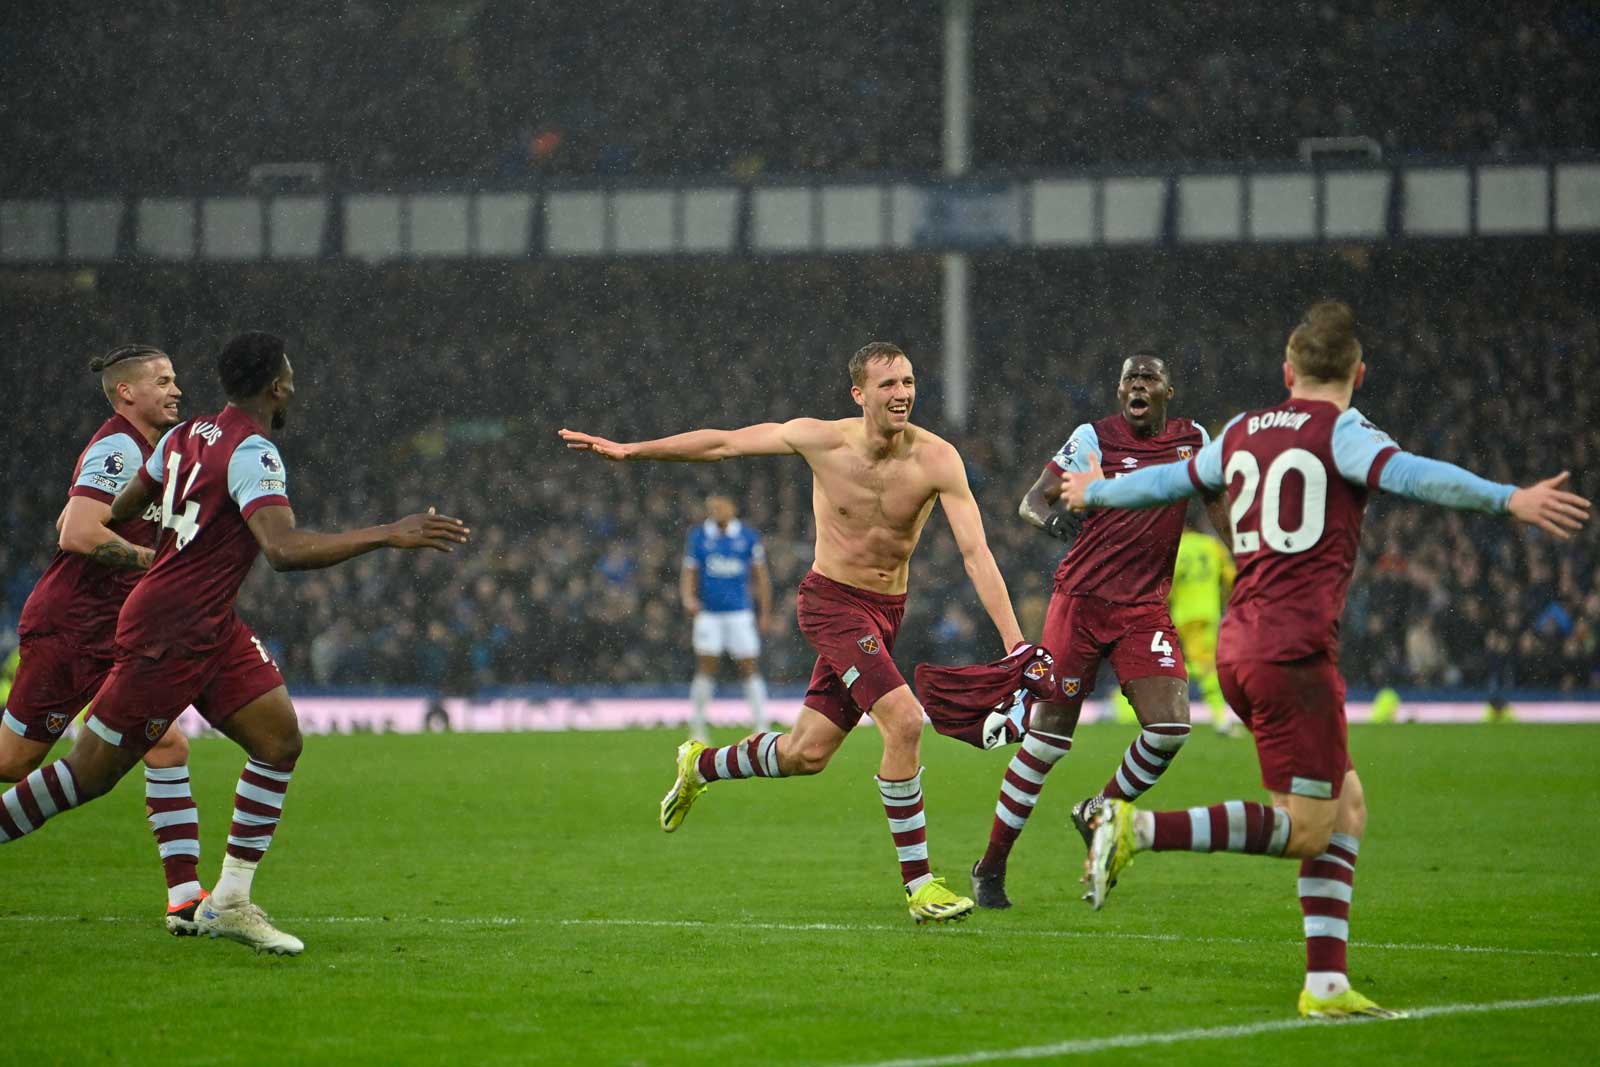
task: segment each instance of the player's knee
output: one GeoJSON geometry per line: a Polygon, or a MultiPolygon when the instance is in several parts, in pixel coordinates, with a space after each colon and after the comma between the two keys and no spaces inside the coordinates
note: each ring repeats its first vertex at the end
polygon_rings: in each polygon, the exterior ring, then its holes
{"type": "Polygon", "coordinates": [[[257,741],[252,747],[251,756],[258,762],[275,767],[292,766],[298,759],[302,751],[302,737],[298,727],[293,727],[283,733],[257,741]]]}
{"type": "Polygon", "coordinates": [[[922,713],[920,706],[916,706],[914,713],[909,713],[886,718],[880,718],[879,724],[887,750],[913,748],[919,745],[923,730],[922,713]]]}
{"type": "Polygon", "coordinates": [[[158,743],[146,754],[145,761],[146,765],[153,768],[170,768],[184,766],[189,760],[189,744],[186,736],[175,727],[171,727],[158,743]]]}
{"type": "Polygon", "coordinates": [[[1070,705],[1040,702],[1033,709],[1029,723],[1030,730],[1057,736],[1071,737],[1075,730],[1081,711],[1081,702],[1070,705]]]}

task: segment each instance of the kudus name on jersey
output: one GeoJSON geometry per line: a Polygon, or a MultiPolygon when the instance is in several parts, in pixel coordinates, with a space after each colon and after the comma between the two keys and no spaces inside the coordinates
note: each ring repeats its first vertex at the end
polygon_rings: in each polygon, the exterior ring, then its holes
{"type": "Polygon", "coordinates": [[[1310,413],[1287,411],[1275,411],[1251,416],[1247,421],[1247,434],[1253,434],[1263,429],[1284,428],[1298,431],[1310,418],[1310,413]]]}
{"type": "Polygon", "coordinates": [[[223,432],[222,428],[211,422],[202,420],[195,423],[190,430],[189,437],[198,436],[203,437],[208,445],[215,445],[220,438],[223,432]]]}

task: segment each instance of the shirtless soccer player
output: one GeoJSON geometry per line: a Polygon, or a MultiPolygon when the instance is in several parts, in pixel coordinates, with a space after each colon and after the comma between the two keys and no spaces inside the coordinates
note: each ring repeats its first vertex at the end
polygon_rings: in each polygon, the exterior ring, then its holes
{"type": "Polygon", "coordinates": [[[622,444],[567,430],[560,431],[568,446],[614,460],[714,461],[739,456],[800,454],[811,468],[817,537],[813,567],[800,584],[797,613],[800,628],[818,655],[803,708],[791,733],[759,732],[734,745],[712,749],[691,740],[679,747],[676,782],[661,804],[661,828],[675,832],[709,781],[814,774],[822,771],[864,712],[871,715],[885,742],[877,782],[898,855],[910,914],[919,922],[959,920],[973,910],[972,900],[951,893],[930,871],[920,777],[923,710],[891,659],[905,604],[909,560],[936,500],[941,502],[976,591],[1008,650],[1023,643],[1005,585],[986,543],[981,518],[956,448],[909,420],[916,389],[911,363],[897,346],[877,341],[858,350],[850,361],[851,395],[862,410],[860,418],[827,421],[805,418],[728,430],[702,429],[650,442],[622,444]]]}
{"type": "MultiPolygon", "coordinates": [[[[0,736],[0,781],[16,783],[35,772],[71,720],[88,704],[112,667],[114,634],[119,609],[153,558],[160,517],[158,505],[123,522],[111,522],[111,501],[147,458],[161,433],[178,422],[179,387],[168,354],[149,345],[122,345],[89,363],[115,413],[97,430],[79,456],[60,523],[59,550],[25,604],[18,624],[21,654],[14,688],[7,699],[0,736]]],[[[193,913],[204,892],[196,876],[199,857],[198,812],[190,789],[187,739],[174,728],[144,754],[148,819],[154,832],[168,888],[166,927],[176,936],[194,934],[193,913]]]]}
{"type": "Polygon", "coordinates": [[[1354,872],[1366,819],[1362,785],[1348,754],[1343,680],[1338,669],[1338,624],[1352,572],[1367,495],[1375,488],[1457,509],[1506,514],[1563,539],[1578,531],[1589,515],[1589,501],[1560,489],[1566,473],[1526,488],[1490,483],[1461,468],[1404,452],[1349,404],[1366,371],[1352,313],[1344,303],[1326,302],[1314,306],[1290,336],[1282,376],[1291,396],[1274,408],[1241,414],[1192,459],[1106,481],[1097,463],[1067,476],[1069,507],[1159,507],[1193,494],[1227,490],[1238,579],[1221,625],[1217,661],[1223,695],[1253,735],[1270,805],[1236,800],[1182,811],[1146,812],[1118,799],[1107,799],[1097,820],[1085,876],[1095,909],[1139,850],[1230,851],[1300,859],[1299,891],[1307,953],[1307,978],[1298,1003],[1300,1015],[1322,1018],[1397,1017],[1349,987],[1346,951],[1354,872]]]}
{"type": "Polygon", "coordinates": [[[284,464],[267,434],[282,427],[294,391],[293,374],[281,340],[268,334],[246,333],[230,341],[219,357],[220,380],[230,403],[216,415],[179,424],[167,433],[112,504],[111,517],[118,522],[144,513],[159,493],[163,527],[153,564],[123,605],[116,628],[114,666],[90,707],[85,728],[66,757],[39,769],[0,799],[0,844],[36,831],[49,817],[107,793],[190,704],[250,756],[239,782],[221,877],[193,914],[197,934],[238,940],[260,951],[292,955],[304,948],[299,939],[275,929],[250,899],[252,875],[272,839],[301,743],[297,721],[277,666],[234,608],[238,588],[260,553],[278,570],[325,567],[381,547],[451,549],[469,534],[459,521],[430,514],[410,516],[391,525],[327,535],[298,529],[288,502],[284,464]]]}
{"type": "MultiPolygon", "coordinates": [[[[1088,843],[1089,825],[1101,796],[1134,800],[1155,784],[1187,740],[1190,730],[1187,673],[1166,604],[1186,508],[1181,502],[1153,512],[1099,512],[1084,519],[1058,569],[1040,643],[1053,655],[1063,701],[1035,704],[1028,729],[1002,780],[987,850],[971,871],[974,893],[983,908],[1011,907],[1004,885],[1009,854],[1030,817],[1049,771],[1069,752],[1083,702],[1092,691],[1102,659],[1109,658],[1142,728],[1099,793],[1073,808],[1073,819],[1088,843]]],[[[1123,361],[1117,391],[1120,413],[1077,426],[1023,499],[1018,511],[1025,520],[1059,537],[1076,527],[1065,508],[1055,508],[1065,472],[1086,469],[1089,455],[1100,454],[1121,473],[1194,455],[1207,440],[1205,429],[1190,420],[1167,416],[1167,405],[1174,392],[1166,362],[1150,351],[1139,351],[1123,361]]],[[[1215,518],[1225,519],[1218,496],[1215,518]]]]}

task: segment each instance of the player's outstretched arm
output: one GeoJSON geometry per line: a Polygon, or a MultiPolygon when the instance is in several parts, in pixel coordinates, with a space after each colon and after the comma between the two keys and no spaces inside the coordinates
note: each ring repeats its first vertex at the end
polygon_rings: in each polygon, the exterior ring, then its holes
{"type": "Polygon", "coordinates": [[[684,462],[712,462],[743,456],[802,454],[809,448],[820,446],[830,434],[837,436],[838,431],[832,424],[819,420],[802,418],[783,423],[763,423],[732,430],[698,429],[664,438],[641,442],[618,442],[573,430],[562,429],[558,432],[569,450],[592,452],[602,458],[615,461],[646,460],[684,462]]]}
{"type": "Polygon", "coordinates": [[[1074,510],[1101,508],[1145,509],[1165,505],[1201,492],[1203,488],[1195,484],[1190,478],[1190,461],[1181,461],[1149,467],[1109,480],[1105,479],[1096,454],[1089,458],[1087,471],[1070,471],[1063,479],[1063,495],[1074,510]]]}
{"type": "Polygon", "coordinates": [[[1457,465],[1405,452],[1395,452],[1389,456],[1378,474],[1378,486],[1387,492],[1455,509],[1508,514],[1519,521],[1537,527],[1559,539],[1569,539],[1590,519],[1591,501],[1563,489],[1569,478],[1569,471],[1522,488],[1491,482],[1457,465]]]}
{"type": "Polygon", "coordinates": [[[946,445],[934,463],[934,487],[963,557],[964,567],[985,609],[999,633],[1005,650],[1009,652],[1024,640],[1006,586],[986,540],[980,511],[970,488],[961,458],[954,447],[946,445]]]}
{"type": "Polygon", "coordinates": [[[153,561],[154,553],[152,549],[130,543],[109,529],[113,507],[99,500],[84,496],[72,496],[68,501],[59,521],[58,545],[64,551],[86,556],[94,562],[113,569],[147,569],[153,561]]]}
{"type": "Polygon", "coordinates": [[[316,569],[331,566],[380,548],[418,549],[423,548],[452,553],[456,545],[467,543],[471,531],[459,519],[437,515],[432,507],[425,513],[413,514],[389,524],[335,533],[325,533],[296,528],[293,510],[286,506],[265,506],[252,511],[247,522],[270,565],[277,571],[316,569]]]}

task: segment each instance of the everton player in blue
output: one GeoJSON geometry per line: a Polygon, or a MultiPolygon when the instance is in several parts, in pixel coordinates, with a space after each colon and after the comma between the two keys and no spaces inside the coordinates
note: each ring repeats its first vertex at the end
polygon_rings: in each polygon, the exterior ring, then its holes
{"type": "Polygon", "coordinates": [[[702,742],[707,740],[706,709],[714,691],[718,660],[725,654],[734,660],[744,682],[745,694],[751,710],[753,730],[764,731],[766,690],[757,665],[761,634],[766,631],[771,611],[770,581],[760,533],[739,521],[734,502],[728,496],[712,495],[706,502],[708,518],[689,531],[680,582],[681,599],[685,611],[693,621],[692,638],[696,667],[690,690],[692,704],[691,737],[702,742]]]}

